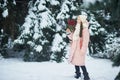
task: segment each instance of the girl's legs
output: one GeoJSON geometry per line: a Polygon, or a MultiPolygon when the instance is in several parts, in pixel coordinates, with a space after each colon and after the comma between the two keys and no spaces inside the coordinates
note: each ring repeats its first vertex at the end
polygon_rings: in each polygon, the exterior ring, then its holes
{"type": "Polygon", "coordinates": [[[84,80],[90,80],[87,70],[85,66],[81,66],[82,72],[83,70],[84,80]]]}
{"type": "Polygon", "coordinates": [[[80,67],[75,65],[75,74],[76,72],[75,78],[79,79],[77,78],[81,77],[80,68],[80,67]]]}

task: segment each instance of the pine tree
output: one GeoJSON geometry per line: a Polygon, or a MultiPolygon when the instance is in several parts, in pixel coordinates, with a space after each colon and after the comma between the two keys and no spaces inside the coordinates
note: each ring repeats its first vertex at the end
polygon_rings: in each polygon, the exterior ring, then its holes
{"type": "MultiPolygon", "coordinates": [[[[119,16],[120,12],[120,1],[118,0],[106,0],[103,2],[96,1],[98,2],[94,5],[93,6],[91,10],[93,10],[92,12],[96,15],[96,19],[107,32],[108,33],[104,36],[107,36],[103,39],[106,39],[104,40],[105,46],[103,53],[103,54],[105,58],[109,58],[113,60],[114,62],[113,66],[119,66],[120,64],[120,55],[119,51],[120,53],[120,48],[119,48],[120,46],[118,45],[120,41],[119,36],[120,32],[119,34],[120,28],[119,30],[120,26],[119,27],[120,23],[120,14],[119,16]],[[102,15],[101,17],[101,13],[102,11],[102,15]]],[[[120,80],[120,73],[119,73],[115,80],[120,80]]]]}
{"type": "Polygon", "coordinates": [[[2,34],[0,34],[1,35],[5,34],[4,35],[3,37],[2,35],[2,45],[1,43],[2,48],[0,49],[2,49],[2,53],[0,53],[4,56],[2,57],[8,57],[8,53],[10,52],[5,51],[9,48],[12,49],[12,45],[11,47],[8,47],[8,42],[11,37],[13,43],[14,38],[15,40],[19,34],[19,29],[22,24],[23,24],[24,20],[24,16],[25,16],[27,12],[27,8],[29,0],[28,2],[27,0],[24,2],[27,2],[23,4],[22,1],[18,2],[17,0],[0,0],[0,30],[2,30],[5,32],[2,34]]]}
{"type": "Polygon", "coordinates": [[[34,3],[32,7],[30,7],[28,16],[26,18],[25,22],[22,27],[21,29],[23,29],[20,38],[19,36],[20,41],[24,41],[22,42],[25,46],[26,50],[26,52],[24,56],[24,60],[27,61],[45,61],[50,60],[50,55],[51,55],[50,51],[51,43],[53,39],[53,36],[55,32],[55,21],[53,17],[51,16],[51,12],[49,10],[45,5],[46,4],[45,0],[40,0],[39,2],[39,0],[34,3]]]}
{"type": "Polygon", "coordinates": [[[39,0],[34,2],[29,3],[31,4],[29,9],[29,13],[27,17],[26,18],[25,22],[21,28],[22,31],[20,36],[15,42],[15,43],[20,44],[20,42],[25,46],[26,50],[26,52],[24,56],[24,60],[27,61],[48,61],[52,59],[53,60],[58,61],[56,62],[61,62],[62,57],[63,57],[65,56],[61,56],[55,57],[60,54],[60,55],[63,55],[65,52],[64,53],[65,44],[64,46],[62,41],[61,43],[64,47],[64,48],[63,48],[59,51],[53,52],[55,51],[51,49],[54,44],[52,43],[57,42],[57,40],[53,38],[56,38],[55,34],[59,34],[62,38],[63,33],[64,35],[65,33],[66,32],[62,33],[63,32],[62,27],[59,26],[56,22],[54,18],[55,15],[51,12],[48,5],[49,1],[41,0],[39,0]],[[58,52],[59,54],[57,54],[58,52]]]}
{"type": "Polygon", "coordinates": [[[54,17],[57,22],[56,31],[55,37],[52,44],[53,44],[52,47],[52,51],[53,55],[51,55],[51,58],[57,61],[57,62],[61,62],[66,55],[67,52],[68,54],[67,50],[67,46],[66,46],[68,42],[65,30],[66,30],[67,24],[67,22],[66,22],[69,18],[71,19],[75,19],[77,15],[78,16],[80,13],[80,12],[79,8],[81,4],[80,0],[73,0],[75,1],[69,0],[51,0],[50,3],[52,3],[52,1],[57,1],[53,3],[57,3],[58,4],[53,4],[49,5],[52,7],[47,7],[51,10],[54,17]],[[58,39],[59,37],[59,40],[57,40],[58,39]],[[56,39],[57,41],[56,43],[56,39]]]}
{"type": "Polygon", "coordinates": [[[59,19],[66,20],[70,18],[70,19],[74,19],[79,15],[81,14],[81,8],[80,10],[82,2],[81,0],[73,0],[75,1],[69,0],[64,0],[61,5],[61,9],[58,14],[56,18],[59,19]]]}
{"type": "Polygon", "coordinates": [[[27,8],[28,2],[26,1],[25,3],[21,1],[22,2],[15,2],[18,0],[14,1],[16,0],[1,0],[0,10],[1,14],[0,12],[1,17],[0,26],[1,24],[1,29],[3,29],[5,33],[9,35],[10,38],[11,36],[12,40],[16,39],[17,35],[18,37],[19,32],[19,28],[22,23],[23,25],[24,19],[24,18],[27,12],[27,8]]]}
{"type": "Polygon", "coordinates": [[[114,22],[111,22],[111,18],[112,20],[110,5],[111,1],[109,0],[105,0],[104,2],[102,1],[96,1],[95,4],[91,4],[89,8],[88,9],[89,15],[91,15],[91,14],[95,16],[91,18],[95,18],[93,19],[92,20],[92,24],[90,19],[90,31],[92,31],[91,35],[89,48],[90,52],[91,55],[94,56],[100,57],[103,58],[112,58],[114,54],[115,53],[109,53],[110,48],[109,46],[108,48],[109,44],[110,46],[116,36],[116,30],[114,26],[115,25],[118,26],[115,24],[112,23],[114,22]]]}
{"type": "MultiPolygon", "coordinates": [[[[115,26],[115,29],[116,33],[117,31],[116,36],[118,39],[115,41],[117,41],[117,45],[116,46],[115,44],[116,49],[114,49],[116,56],[115,55],[113,59],[114,63],[113,66],[120,66],[120,47],[119,49],[120,45],[119,47],[118,44],[120,44],[120,38],[119,40],[120,35],[119,37],[120,33],[119,34],[120,30],[119,28],[120,28],[119,24],[120,26],[120,18],[119,20],[120,16],[120,0],[113,0],[115,1],[111,0],[111,9],[112,17],[111,21],[114,28],[115,26]]],[[[120,71],[115,79],[116,80],[120,80],[120,71]]]]}
{"type": "Polygon", "coordinates": [[[103,57],[102,53],[104,52],[105,48],[105,39],[107,32],[104,28],[105,27],[101,27],[103,26],[96,20],[96,16],[92,13],[89,12],[88,14],[90,15],[89,19],[90,27],[89,26],[90,33],[90,37],[89,50],[91,56],[102,57],[103,57]],[[97,56],[98,55],[100,56],[97,56]]]}
{"type": "MultiPolygon", "coordinates": [[[[67,42],[66,37],[67,37],[65,32],[66,26],[66,21],[70,16],[70,12],[73,12],[68,10],[74,5],[71,3],[73,3],[73,1],[67,0],[51,0],[47,2],[47,6],[52,13],[54,18],[55,18],[56,22],[57,22],[56,29],[56,33],[54,37],[54,39],[52,43],[52,49],[51,47],[52,51],[53,54],[51,56],[52,59],[58,62],[60,62],[64,59],[62,58],[65,58],[65,54],[67,53],[66,44],[67,46],[66,40],[67,42]],[[59,40],[56,39],[60,38],[59,39],[59,40]],[[73,5],[69,5],[71,4],[72,4],[73,5]],[[48,5],[49,3],[49,7],[48,5]]],[[[73,8],[77,9],[76,7],[73,8]]],[[[72,14],[71,17],[73,16],[72,14]]]]}

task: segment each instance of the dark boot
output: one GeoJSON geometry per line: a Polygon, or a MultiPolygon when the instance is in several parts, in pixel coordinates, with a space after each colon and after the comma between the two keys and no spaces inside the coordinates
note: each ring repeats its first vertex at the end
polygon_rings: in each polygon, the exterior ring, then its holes
{"type": "Polygon", "coordinates": [[[90,80],[90,78],[88,74],[89,73],[83,73],[84,76],[84,80],[90,80]]]}
{"type": "Polygon", "coordinates": [[[81,77],[80,69],[79,66],[75,66],[75,71],[76,69],[75,76],[74,76],[77,80],[80,76],[81,77]]]}
{"type": "Polygon", "coordinates": [[[78,74],[77,71],[74,77],[77,79],[80,77],[81,77],[81,73],[79,72],[78,74]]]}
{"type": "Polygon", "coordinates": [[[89,75],[85,66],[81,66],[83,72],[84,78],[84,80],[90,80],[90,79],[89,75]]]}

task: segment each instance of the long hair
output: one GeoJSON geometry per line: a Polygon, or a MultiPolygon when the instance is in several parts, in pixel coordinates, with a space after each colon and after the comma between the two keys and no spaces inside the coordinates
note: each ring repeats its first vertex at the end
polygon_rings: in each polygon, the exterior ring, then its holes
{"type": "Polygon", "coordinates": [[[82,33],[83,27],[82,21],[80,27],[79,37],[82,37],[82,33]]]}
{"type": "Polygon", "coordinates": [[[74,33],[73,34],[73,40],[78,40],[81,36],[82,38],[82,31],[83,27],[82,23],[80,24],[76,24],[74,33]]]}

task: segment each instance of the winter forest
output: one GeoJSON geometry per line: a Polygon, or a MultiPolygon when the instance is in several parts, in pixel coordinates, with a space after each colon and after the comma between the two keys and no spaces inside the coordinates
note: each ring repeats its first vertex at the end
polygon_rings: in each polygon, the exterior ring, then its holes
{"type": "MultiPolygon", "coordinates": [[[[69,77],[69,74],[70,76],[73,75],[74,71],[72,71],[72,67],[69,67],[71,65],[67,64],[67,59],[69,54],[69,44],[70,43],[66,33],[66,29],[68,25],[67,22],[69,19],[76,19],[77,16],[81,14],[86,15],[89,17],[87,19],[89,23],[90,40],[87,54],[88,68],[91,71],[91,80],[120,80],[120,0],[0,0],[0,80],[46,80],[46,79],[53,80],[74,80],[74,79],[71,79],[72,77],[69,77]],[[97,67],[101,67],[103,71],[101,71],[102,75],[106,77],[99,78],[97,78],[95,76],[101,75],[100,74],[97,74],[97,72],[99,73],[99,70],[98,71],[96,71],[96,73],[92,73],[91,67],[93,69],[94,67],[91,66],[92,65],[95,66],[95,65],[99,65],[97,67]],[[31,71],[27,73],[27,71],[26,72],[21,72],[21,75],[25,77],[24,74],[30,74],[27,76],[28,77],[19,79],[20,77],[20,70],[23,70],[24,71],[23,69],[25,66],[28,67],[28,71],[31,71]],[[47,77],[47,73],[50,74],[51,74],[50,71],[52,71],[52,70],[49,70],[50,68],[53,68],[54,71],[53,72],[54,75],[57,75],[57,77],[56,78],[54,77],[52,79],[49,79],[50,75],[48,76],[48,78],[44,78],[44,77],[47,77]],[[17,72],[15,74],[14,71],[11,71],[11,70],[14,70],[14,69],[11,69],[11,68],[15,68],[15,71],[18,71],[18,74],[15,79],[14,79],[14,77],[11,77],[13,72],[13,75],[16,74],[17,72]],[[59,73],[64,73],[59,76],[59,74],[57,72],[55,72],[56,69],[57,69],[56,67],[59,67],[60,68],[60,64],[62,66],[62,69],[58,71],[59,73]],[[50,68],[49,69],[46,69],[49,65],[53,65],[53,66],[50,66],[50,68]],[[107,75],[107,72],[106,73],[104,73],[104,70],[106,71],[108,69],[108,75],[107,75]],[[34,69],[39,68],[41,67],[42,68],[35,71],[34,69]],[[113,78],[111,79],[112,74],[114,74],[114,79],[113,78]],[[44,71],[49,70],[47,73],[44,73],[44,71]],[[63,78],[60,77],[63,76],[67,75],[66,77],[63,78]],[[115,68],[115,71],[112,71],[113,68],[115,68]],[[33,68],[30,68],[31,65],[33,66],[33,68]],[[44,77],[42,77],[43,72],[45,75],[43,75],[44,77]],[[42,69],[46,69],[46,70],[43,71],[42,69]],[[5,78],[6,76],[8,76],[8,78],[5,78]],[[22,69],[19,69],[20,68],[23,67],[22,69]],[[66,72],[64,72],[64,70],[66,70],[66,72]],[[107,61],[107,62],[104,62],[104,61],[107,61]],[[107,63],[109,63],[108,66],[107,63]],[[65,67],[68,67],[65,69],[65,67]],[[71,71],[70,74],[69,71],[71,71]],[[68,79],[66,77],[69,77],[68,79]],[[67,66],[65,66],[67,64],[67,66]],[[111,68],[109,68],[111,66],[111,68]],[[19,69],[19,71],[17,69],[19,69]],[[40,72],[42,70],[42,72],[40,72]],[[117,72],[115,72],[116,70],[117,72]],[[37,73],[37,75],[35,75],[37,73]],[[97,61],[97,62],[94,62],[97,61]],[[19,63],[19,64],[16,64],[19,63]],[[67,70],[68,70],[68,73],[67,70]],[[115,72],[115,75],[114,72],[115,72]],[[41,75],[41,78],[40,75],[41,75]],[[62,71],[63,70],[63,72],[62,71]],[[38,73],[39,72],[39,74],[38,73]]],[[[96,68],[96,69],[99,69],[99,68],[96,68]]]]}

